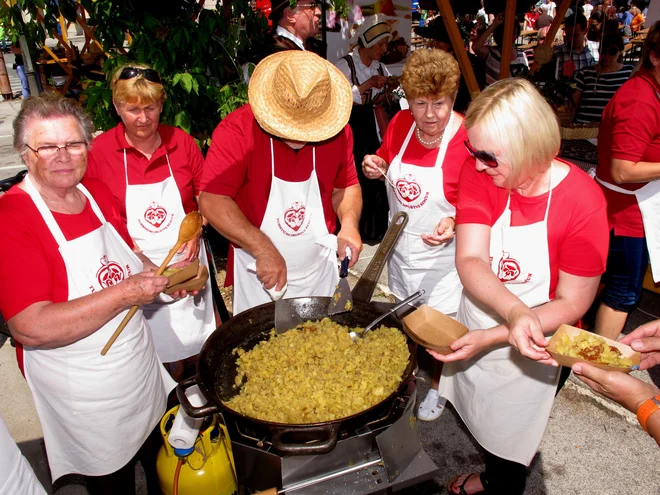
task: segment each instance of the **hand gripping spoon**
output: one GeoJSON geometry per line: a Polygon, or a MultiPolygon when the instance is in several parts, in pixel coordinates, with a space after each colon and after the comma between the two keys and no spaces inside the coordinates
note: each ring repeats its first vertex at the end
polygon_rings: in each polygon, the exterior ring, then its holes
{"type": "MultiPolygon", "coordinates": [[[[173,257],[182,245],[188,242],[201,232],[203,221],[201,214],[195,211],[187,214],[184,218],[180,226],[178,240],[174,247],[172,248],[155,273],[155,276],[160,276],[165,270],[173,257]]],[[[105,355],[126,326],[140,307],[137,305],[133,305],[102,350],[100,355],[105,355]]]]}

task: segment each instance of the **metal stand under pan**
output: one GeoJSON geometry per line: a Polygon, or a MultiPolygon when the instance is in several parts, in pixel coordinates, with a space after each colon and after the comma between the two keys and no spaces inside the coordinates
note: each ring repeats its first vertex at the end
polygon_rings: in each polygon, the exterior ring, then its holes
{"type": "Polygon", "coordinates": [[[271,450],[267,441],[245,441],[245,435],[229,430],[239,483],[252,492],[278,487],[279,493],[288,495],[353,494],[358,495],[376,493],[386,490],[394,492],[437,476],[439,469],[422,449],[413,414],[416,392],[416,387],[413,380],[408,387],[406,401],[402,414],[395,421],[384,424],[380,423],[358,428],[347,438],[339,440],[335,448],[327,454],[294,456],[282,456],[271,450]]]}

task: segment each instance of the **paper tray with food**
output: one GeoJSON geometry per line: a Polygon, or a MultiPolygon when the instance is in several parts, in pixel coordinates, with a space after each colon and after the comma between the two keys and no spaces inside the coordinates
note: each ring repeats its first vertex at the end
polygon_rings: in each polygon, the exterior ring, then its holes
{"type": "Polygon", "coordinates": [[[467,328],[452,318],[424,304],[416,310],[403,318],[403,326],[406,333],[414,342],[428,349],[444,354],[449,354],[453,352],[450,347],[450,344],[468,332],[467,328]]]}
{"type": "Polygon", "coordinates": [[[585,362],[601,369],[609,371],[619,371],[628,373],[639,366],[641,355],[628,346],[607,338],[565,324],[560,326],[550,340],[546,350],[560,365],[570,367],[577,362],[585,362]]]}

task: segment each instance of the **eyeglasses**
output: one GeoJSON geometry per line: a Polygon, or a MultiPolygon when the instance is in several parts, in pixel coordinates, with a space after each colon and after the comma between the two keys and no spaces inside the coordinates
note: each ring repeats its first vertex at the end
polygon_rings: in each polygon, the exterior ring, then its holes
{"type": "Polygon", "coordinates": [[[87,149],[87,143],[83,141],[79,141],[68,143],[62,146],[49,145],[47,146],[42,146],[35,149],[26,144],[25,146],[41,158],[47,160],[55,158],[59,154],[60,150],[66,150],[69,155],[74,156],[81,156],[87,149]]]}
{"type": "Polygon", "coordinates": [[[119,80],[131,79],[141,75],[147,80],[151,82],[158,83],[162,83],[158,72],[153,69],[146,69],[130,67],[125,67],[121,72],[119,76],[119,80]]]}
{"type": "Polygon", "coordinates": [[[498,168],[499,163],[496,157],[493,153],[485,151],[479,150],[475,150],[471,145],[467,139],[464,144],[469,154],[474,158],[478,160],[488,167],[493,168],[498,168]]]}

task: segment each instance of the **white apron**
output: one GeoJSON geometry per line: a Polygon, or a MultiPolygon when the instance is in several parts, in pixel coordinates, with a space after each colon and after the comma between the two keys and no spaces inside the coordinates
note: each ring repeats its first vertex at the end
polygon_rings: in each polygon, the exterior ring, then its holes
{"type": "MultiPolygon", "coordinates": [[[[499,457],[527,465],[531,463],[543,436],[552,405],[559,376],[559,369],[524,357],[507,343],[495,348],[490,348],[469,360],[444,364],[439,389],[440,395],[448,399],[454,406],[474,437],[484,449],[499,457]]],[[[535,308],[549,301],[550,273],[547,221],[554,183],[552,179],[544,220],[535,224],[515,227],[511,227],[510,195],[504,212],[491,229],[490,247],[491,267],[508,289],[530,308],[535,308]]],[[[457,320],[467,326],[469,330],[488,329],[503,323],[503,319],[464,291],[458,311],[457,320]]]]}
{"type": "MultiPolygon", "coordinates": [[[[106,356],[99,353],[129,310],[125,309],[96,332],[72,344],[53,349],[24,347],[24,370],[42,427],[48,459],[53,481],[66,474],[75,473],[91,476],[100,476],[116,472],[130,461],[159,422],[166,409],[167,395],[176,385],[157,358],[148,326],[140,310],[130,321],[106,356]]],[[[107,223],[98,206],[84,186],[78,185],[103,226],[74,240],[67,241],[50,211],[30,180],[29,175],[25,178],[26,190],[36,205],[57,243],[66,268],[70,301],[114,285],[142,270],[142,263],[121,238],[112,225],[107,223]]]]}
{"type": "Polygon", "coordinates": [[[0,415],[0,495],[46,495],[46,492],[38,480],[32,468],[17,446],[10,434],[4,419],[0,415]]]}
{"type": "MultiPolygon", "coordinates": [[[[390,217],[402,210],[408,214],[409,221],[388,262],[388,284],[395,297],[402,300],[422,288],[426,293],[413,304],[417,305],[426,304],[446,314],[455,314],[458,308],[462,286],[455,266],[455,238],[436,247],[426,245],[420,235],[432,233],[441,219],[455,216],[455,207],[445,199],[443,183],[443,165],[450,137],[450,132],[446,132],[442,139],[434,167],[420,167],[402,162],[402,158],[415,130],[414,122],[399,152],[390,165],[387,174],[388,180],[396,187],[387,189],[390,217]]],[[[454,117],[453,111],[446,129],[452,129],[454,117]]]]}
{"type": "MultiPolygon", "coordinates": [[[[309,179],[301,182],[289,182],[276,178],[272,137],[270,141],[272,181],[267,205],[260,229],[269,238],[286,262],[288,287],[284,298],[322,296],[331,297],[339,280],[337,261],[337,237],[329,233],[326,225],[321,195],[315,168],[315,146],[313,150],[313,169],[309,179]]],[[[256,262],[255,258],[243,249],[234,248],[234,259],[233,315],[251,308],[271,301],[271,297],[258,279],[254,270],[248,267],[256,262]]]]}
{"type": "Polygon", "coordinates": [[[608,183],[596,177],[596,180],[605,187],[615,192],[627,195],[634,195],[637,200],[642,216],[645,235],[654,282],[660,282],[660,203],[660,180],[654,180],[649,182],[639,189],[633,191],[625,189],[616,185],[608,183]]]}
{"type": "MultiPolygon", "coordinates": [[[[150,260],[159,266],[178,240],[179,228],[185,215],[179,190],[174,179],[168,155],[166,155],[170,176],[162,182],[151,184],[130,185],[128,181],[127,155],[124,149],[124,160],[126,179],[126,206],[127,226],[129,233],[137,245],[150,260]]],[[[216,327],[210,282],[198,295],[175,300],[165,295],[158,298],[154,303],[144,306],[143,311],[153,333],[157,353],[161,361],[166,363],[178,361],[198,354],[203,344],[216,327]]],[[[208,263],[204,245],[200,238],[199,262],[208,267],[208,263]]],[[[175,255],[172,262],[178,261],[182,255],[175,255]]]]}

